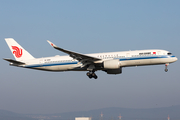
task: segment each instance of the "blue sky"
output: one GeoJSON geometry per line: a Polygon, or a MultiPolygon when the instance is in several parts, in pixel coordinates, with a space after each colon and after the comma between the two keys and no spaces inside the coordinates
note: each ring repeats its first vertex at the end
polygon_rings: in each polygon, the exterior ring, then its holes
{"type": "MultiPolygon", "coordinates": [[[[65,55],[65,54],[52,48],[45,40],[49,40],[61,47],[70,50],[82,53],[89,53],[133,50],[150,49],[163,49],[168,50],[173,53],[176,57],[180,58],[180,50],[179,46],[180,42],[180,6],[179,8],[180,1],[176,0],[127,0],[128,1],[119,0],[109,1],[105,0],[93,1],[74,0],[63,1],[55,0],[51,1],[47,0],[33,0],[29,1],[17,0],[0,0],[0,38],[1,42],[0,47],[0,52],[1,58],[12,58],[14,59],[4,39],[5,38],[12,37],[36,58],[59,55],[65,55]]],[[[179,68],[180,62],[178,61],[170,65],[167,73],[164,72],[164,65],[137,67],[123,68],[123,73],[119,75],[108,75],[102,71],[97,72],[99,78],[96,80],[91,80],[86,76],[86,72],[48,72],[25,69],[9,66],[7,61],[1,60],[0,85],[0,109],[8,110],[20,113],[55,113],[96,109],[100,108],[113,107],[138,108],[146,108],[163,107],[175,105],[180,105],[179,87],[180,81],[179,68]]]]}

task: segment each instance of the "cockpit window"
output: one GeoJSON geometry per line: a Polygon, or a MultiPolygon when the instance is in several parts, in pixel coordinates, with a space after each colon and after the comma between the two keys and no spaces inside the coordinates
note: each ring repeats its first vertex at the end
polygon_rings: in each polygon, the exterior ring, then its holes
{"type": "Polygon", "coordinates": [[[167,53],[168,55],[172,55],[172,53],[167,53]]]}

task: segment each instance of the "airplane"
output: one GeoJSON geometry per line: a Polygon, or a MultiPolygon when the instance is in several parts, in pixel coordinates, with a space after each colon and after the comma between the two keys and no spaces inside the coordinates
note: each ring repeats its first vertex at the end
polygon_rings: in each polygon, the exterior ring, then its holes
{"type": "Polygon", "coordinates": [[[57,46],[51,42],[47,40],[48,43],[55,49],[65,53],[69,55],[67,56],[61,56],[57,55],[53,57],[37,58],[35,58],[12,38],[5,38],[5,40],[9,47],[16,60],[4,58],[4,60],[9,61],[11,66],[15,66],[25,68],[40,70],[49,71],[89,71],[85,74],[91,79],[92,78],[97,79],[98,77],[95,73],[96,71],[101,70],[107,73],[108,74],[121,74],[122,72],[122,68],[125,67],[137,66],[154,65],[165,64],[165,72],[169,71],[168,70],[168,65],[178,60],[174,55],[168,51],[159,49],[139,50],[132,51],[112,52],[103,53],[87,54],[83,54],[64,49],[57,46]]]}

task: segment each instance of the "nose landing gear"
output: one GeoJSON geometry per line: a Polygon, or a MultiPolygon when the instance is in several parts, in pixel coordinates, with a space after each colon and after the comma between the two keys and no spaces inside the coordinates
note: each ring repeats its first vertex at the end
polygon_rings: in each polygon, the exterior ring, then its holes
{"type": "Polygon", "coordinates": [[[98,77],[95,73],[94,71],[90,71],[89,73],[88,71],[86,75],[91,79],[92,78],[97,79],[98,77]]]}
{"type": "Polygon", "coordinates": [[[167,68],[169,64],[168,62],[166,65],[165,63],[165,72],[169,71],[168,70],[167,68]]]}

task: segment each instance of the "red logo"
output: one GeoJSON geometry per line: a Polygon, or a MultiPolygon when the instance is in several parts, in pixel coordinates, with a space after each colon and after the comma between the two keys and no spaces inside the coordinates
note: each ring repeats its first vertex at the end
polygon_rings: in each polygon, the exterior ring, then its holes
{"type": "Polygon", "coordinates": [[[153,52],[153,54],[156,54],[156,52],[153,52]]]}
{"type": "Polygon", "coordinates": [[[18,58],[20,58],[22,55],[22,49],[17,47],[18,46],[12,46],[13,51],[14,49],[13,54],[18,58]]]}

